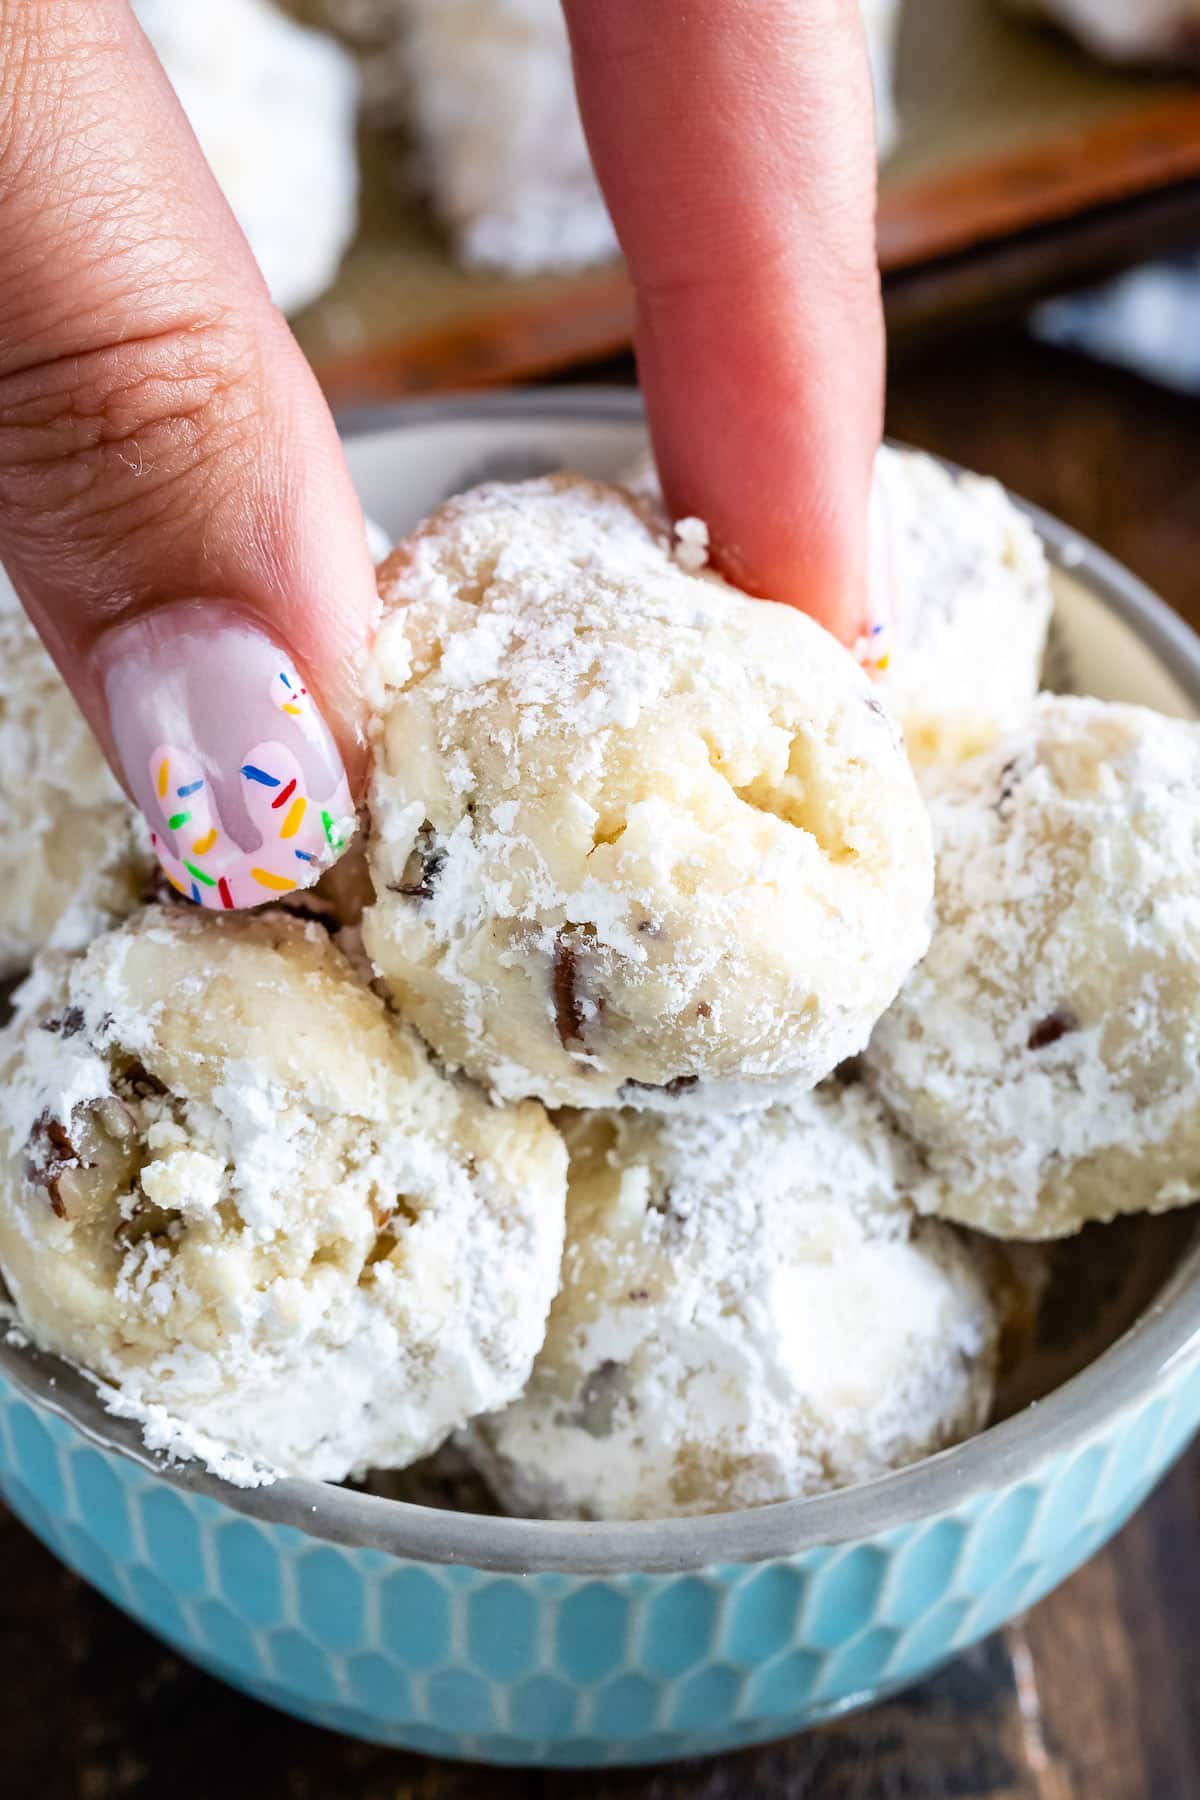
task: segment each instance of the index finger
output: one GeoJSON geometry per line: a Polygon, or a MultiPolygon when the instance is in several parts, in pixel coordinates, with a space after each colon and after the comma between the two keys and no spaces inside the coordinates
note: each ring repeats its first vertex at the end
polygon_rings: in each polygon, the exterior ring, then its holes
{"type": "Polygon", "coordinates": [[[687,0],[687,5],[628,0],[565,0],[583,115],[598,173],[630,267],[636,295],[638,361],[659,468],[671,512],[706,519],[718,566],[743,588],[807,610],[849,642],[865,622],[867,511],[873,457],[880,438],[884,355],[874,230],[875,154],[870,76],[858,0],[687,0]]]}

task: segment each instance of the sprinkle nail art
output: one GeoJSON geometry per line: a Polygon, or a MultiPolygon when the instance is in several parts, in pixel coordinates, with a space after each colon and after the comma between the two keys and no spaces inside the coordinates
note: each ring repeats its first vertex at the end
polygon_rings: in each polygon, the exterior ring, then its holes
{"type": "Polygon", "coordinates": [[[353,804],[335,743],[303,682],[269,639],[218,610],[196,603],[124,627],[109,655],[107,688],[114,733],[131,786],[150,824],[154,848],[169,882],[187,899],[219,911],[255,906],[314,882],[345,848],[353,829],[353,804]],[[153,684],[153,674],[169,648],[174,664],[165,678],[153,684]]]}
{"type": "Polygon", "coordinates": [[[854,646],[854,652],[858,660],[867,673],[874,678],[886,674],[890,661],[890,627],[881,621],[870,625],[854,646]]]}

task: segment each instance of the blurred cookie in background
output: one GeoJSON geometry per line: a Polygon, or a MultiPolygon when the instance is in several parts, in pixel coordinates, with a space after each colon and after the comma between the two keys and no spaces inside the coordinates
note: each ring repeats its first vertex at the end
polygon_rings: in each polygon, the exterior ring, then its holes
{"type": "Polygon", "coordinates": [[[1004,0],[1012,11],[1056,24],[1077,38],[1087,49],[1108,60],[1138,64],[1181,64],[1200,68],[1200,0],[1004,0]]]}
{"type": "Polygon", "coordinates": [[[297,24],[267,0],[205,0],[204,6],[175,4],[175,0],[134,0],[134,11],[160,59],[208,161],[250,243],[276,304],[287,314],[301,310],[331,285],[357,227],[359,178],[357,147],[358,78],[352,57],[330,37],[297,24]]]}

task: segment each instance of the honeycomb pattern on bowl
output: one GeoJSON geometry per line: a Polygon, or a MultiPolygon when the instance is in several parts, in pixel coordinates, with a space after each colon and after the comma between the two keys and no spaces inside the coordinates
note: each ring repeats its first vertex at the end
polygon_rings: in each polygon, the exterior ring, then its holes
{"type": "Polygon", "coordinates": [[[698,1755],[778,1736],[913,1682],[1047,1592],[1117,1530],[1189,1439],[1200,1420],[1200,1363],[1179,1359],[1152,1391],[1070,1452],[1048,1457],[1030,1477],[862,1541],[831,1545],[760,1563],[716,1565],[697,1573],[514,1574],[404,1560],[377,1549],[349,1547],[241,1513],[236,1489],[225,1503],[94,1442],[68,1419],[31,1401],[0,1377],[0,1491],[15,1513],[67,1563],[178,1651],[254,1696],[322,1725],[430,1754],[516,1764],[610,1765],[698,1755]]]}

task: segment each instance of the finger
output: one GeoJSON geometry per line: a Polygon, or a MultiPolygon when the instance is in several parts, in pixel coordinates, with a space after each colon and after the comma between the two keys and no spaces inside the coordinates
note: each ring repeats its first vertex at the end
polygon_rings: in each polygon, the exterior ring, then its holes
{"type": "Polygon", "coordinates": [[[690,0],[686,7],[631,0],[566,0],[582,111],[598,172],[631,270],[636,295],[638,361],[658,463],[671,511],[705,518],[721,567],[747,590],[801,606],[849,640],[857,636],[865,616],[866,519],[872,461],[881,431],[883,340],[874,239],[875,160],[869,68],[857,0],[690,0]]]}
{"type": "Polygon", "coordinates": [[[356,679],[376,603],[363,521],[328,410],[203,160],[164,75],[123,0],[0,0],[0,89],[6,126],[0,142],[0,556],[118,773],[147,816],[171,879],[212,906],[250,904],[314,879],[340,835],[363,764],[362,703],[356,679]]]}

